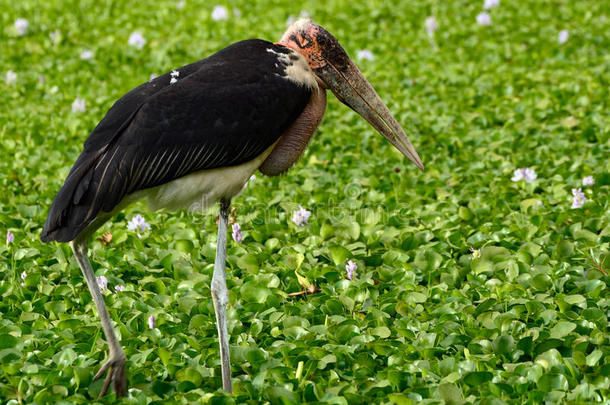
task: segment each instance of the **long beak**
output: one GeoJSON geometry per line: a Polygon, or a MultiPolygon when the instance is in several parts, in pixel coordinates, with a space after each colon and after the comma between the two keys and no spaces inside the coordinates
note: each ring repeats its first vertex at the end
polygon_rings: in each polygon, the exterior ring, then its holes
{"type": "Polygon", "coordinates": [[[404,155],[423,170],[424,166],[416,150],[399,124],[374,89],[351,60],[346,61],[346,68],[339,70],[328,60],[324,60],[328,63],[323,67],[313,70],[334,94],[341,101],[360,115],[404,155]]]}

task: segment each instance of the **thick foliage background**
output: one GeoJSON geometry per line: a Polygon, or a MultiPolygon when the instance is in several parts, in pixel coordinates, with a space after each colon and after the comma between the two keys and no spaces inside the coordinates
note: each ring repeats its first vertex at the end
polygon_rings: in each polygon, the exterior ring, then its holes
{"type": "MultiPolygon", "coordinates": [[[[106,300],[128,358],[130,397],[120,403],[314,403],[345,404],[605,402],[610,398],[609,282],[609,162],[610,4],[605,1],[507,1],[490,11],[492,26],[476,25],[483,1],[385,1],[291,2],[242,0],[227,5],[228,20],[212,20],[213,3],[187,0],[182,9],[174,1],[130,2],[103,0],[0,1],[0,73],[17,72],[16,83],[0,82],[0,403],[91,403],[102,387],[91,379],[108,352],[86,284],[66,244],[42,244],[38,237],[50,204],[89,133],[115,99],[150,77],[199,59],[237,40],[253,37],[275,40],[283,34],[287,18],[304,10],[336,36],[351,55],[368,48],[376,59],[356,62],[406,128],[427,166],[421,173],[353,112],[331,97],[326,117],[307,152],[292,171],[276,179],[257,177],[234,203],[245,241],[229,245],[230,325],[235,396],[222,393],[214,314],[209,289],[216,237],[215,213],[151,213],[137,203],[103,228],[114,236],[107,246],[95,239],[90,248],[95,272],[110,279],[106,300]],[[596,184],[584,188],[588,202],[580,209],[571,209],[572,190],[589,174],[596,184]],[[141,238],[126,228],[127,221],[141,212],[153,228],[141,238]],[[533,167],[539,178],[531,183],[510,181],[514,169],[533,167]],[[290,218],[299,204],[314,212],[307,225],[298,228],[290,218]],[[130,34],[137,29],[148,41],[141,50],[127,44],[130,34]],[[423,21],[434,15],[440,27],[431,42],[423,21]],[[348,258],[359,264],[355,281],[344,278],[348,258]],[[29,20],[28,32],[20,37],[13,26],[17,17],[29,20]],[[87,111],[75,114],[70,107],[77,97],[85,99],[87,111]],[[291,296],[309,282],[319,290],[315,294],[291,296]],[[569,41],[560,45],[557,33],[568,29],[569,41]],[[3,243],[8,229],[16,236],[13,244],[3,243]],[[89,61],[79,57],[86,48],[95,54],[89,61]],[[147,326],[149,315],[156,316],[156,329],[147,326]],[[114,292],[115,285],[126,285],[126,291],[114,292]]],[[[101,402],[113,403],[113,393],[101,402]]]]}

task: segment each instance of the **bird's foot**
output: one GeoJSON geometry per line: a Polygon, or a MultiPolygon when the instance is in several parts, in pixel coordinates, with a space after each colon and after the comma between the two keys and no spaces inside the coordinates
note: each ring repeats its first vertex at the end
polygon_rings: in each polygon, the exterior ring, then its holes
{"type": "Polygon", "coordinates": [[[99,395],[99,398],[103,397],[106,393],[111,382],[113,382],[114,390],[117,397],[124,397],[127,393],[126,370],[126,356],[122,353],[117,355],[110,355],[110,359],[103,365],[95,376],[94,381],[98,380],[100,378],[107,372],[103,388],[99,395]]]}

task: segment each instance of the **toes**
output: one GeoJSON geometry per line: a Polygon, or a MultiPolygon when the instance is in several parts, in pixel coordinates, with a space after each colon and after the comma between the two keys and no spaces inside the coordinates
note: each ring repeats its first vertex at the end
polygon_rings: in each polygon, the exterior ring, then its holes
{"type": "Polygon", "coordinates": [[[127,393],[126,371],[125,369],[126,361],[123,357],[118,359],[111,359],[103,365],[95,376],[94,381],[98,379],[107,372],[103,387],[98,398],[102,398],[107,392],[111,382],[113,382],[114,389],[117,397],[124,397],[127,393]]]}
{"type": "Polygon", "coordinates": [[[102,366],[95,376],[94,377],[93,381],[95,381],[102,377],[106,372],[110,366],[111,366],[112,362],[110,359],[109,361],[102,365],[102,366]]]}
{"type": "Polygon", "coordinates": [[[98,398],[102,398],[106,393],[112,380],[113,373],[113,369],[111,368],[108,372],[105,379],[103,388],[102,389],[98,397],[98,398]]]}

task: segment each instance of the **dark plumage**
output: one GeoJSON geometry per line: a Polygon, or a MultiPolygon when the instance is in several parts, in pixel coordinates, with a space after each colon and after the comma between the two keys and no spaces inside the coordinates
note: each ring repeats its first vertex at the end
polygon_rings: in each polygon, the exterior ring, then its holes
{"type": "Polygon", "coordinates": [[[157,186],[196,171],[237,165],[252,160],[273,144],[301,113],[311,96],[311,89],[284,78],[285,62],[278,54],[289,54],[288,48],[265,41],[252,39],[236,43],[205,59],[177,69],[179,73],[176,83],[170,84],[171,72],[135,88],[117,101],[87,139],[83,151],[69,173],[51,208],[41,236],[43,242],[54,240],[64,242],[72,240],[102,212],[111,212],[124,197],[135,191],[157,186]]]}
{"type": "Polygon", "coordinates": [[[241,191],[255,169],[268,176],[278,175],[291,167],[300,157],[324,115],[327,90],[359,114],[393,145],[423,170],[423,165],[415,149],[395,118],[334,37],[322,27],[306,19],[300,19],[290,26],[277,44],[259,40],[241,41],[199,62],[183,67],[140,86],[117,101],[86,141],[82,152],[54,201],[41,236],[43,241],[69,241],[96,307],[109,348],[108,357],[93,379],[107,375],[99,396],[104,396],[112,382],[117,397],[127,396],[127,359],[115,332],[88,256],[89,238],[96,229],[131,202],[145,197],[152,208],[206,207],[219,203],[218,230],[215,260],[210,289],[215,311],[220,351],[220,373],[223,389],[232,392],[227,309],[229,293],[226,283],[227,238],[231,200],[241,191]]]}

